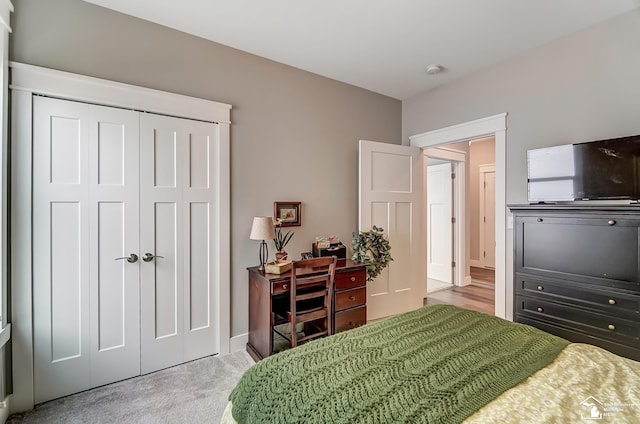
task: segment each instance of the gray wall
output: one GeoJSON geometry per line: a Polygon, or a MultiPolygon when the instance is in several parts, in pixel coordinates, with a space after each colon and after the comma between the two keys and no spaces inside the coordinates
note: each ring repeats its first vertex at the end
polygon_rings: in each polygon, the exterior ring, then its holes
{"type": "Polygon", "coordinates": [[[521,203],[527,201],[526,149],[636,134],[640,133],[640,31],[640,10],[636,9],[595,26],[546,45],[458,81],[427,92],[403,102],[403,142],[408,145],[408,136],[500,113],[507,112],[506,153],[506,203],[521,203]]]}
{"type": "MultiPolygon", "coordinates": [[[[202,39],[77,0],[14,0],[15,12],[12,17],[11,60],[81,74],[232,104],[231,149],[231,255],[232,335],[244,334],[248,328],[247,267],[257,265],[259,243],[248,239],[253,215],[272,215],[274,200],[303,201],[303,227],[294,227],[295,235],[287,250],[297,258],[301,251],[308,251],[316,235],[336,235],[349,242],[353,231],[357,230],[357,152],[359,138],[400,144],[401,130],[401,103],[397,100],[267,60],[202,39]]],[[[273,257],[274,244],[268,243],[273,257]]]]}

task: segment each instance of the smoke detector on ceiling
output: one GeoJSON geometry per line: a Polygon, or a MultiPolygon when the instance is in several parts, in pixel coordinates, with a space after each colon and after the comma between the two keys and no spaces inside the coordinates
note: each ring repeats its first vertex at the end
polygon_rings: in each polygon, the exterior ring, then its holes
{"type": "Polygon", "coordinates": [[[444,68],[441,65],[433,64],[426,67],[425,72],[429,75],[434,75],[442,72],[444,68]]]}

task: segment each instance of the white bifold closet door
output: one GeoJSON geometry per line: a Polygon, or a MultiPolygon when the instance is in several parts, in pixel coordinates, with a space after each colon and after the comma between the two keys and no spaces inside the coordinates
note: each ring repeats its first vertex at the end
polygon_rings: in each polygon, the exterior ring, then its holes
{"type": "Polygon", "coordinates": [[[218,131],[216,124],[167,117],[121,109],[34,96],[33,189],[34,396],[37,403],[216,353],[219,349],[219,338],[211,321],[216,305],[211,270],[215,236],[211,221],[218,207],[211,180],[218,131]]]}
{"type": "Polygon", "coordinates": [[[217,126],[213,124],[143,113],[141,120],[140,242],[142,255],[150,253],[158,256],[154,260],[141,264],[141,358],[142,374],[218,352],[219,338],[211,321],[215,303],[212,276],[212,258],[216,256],[213,219],[217,209],[213,187],[214,172],[210,167],[216,162],[217,126]]]}

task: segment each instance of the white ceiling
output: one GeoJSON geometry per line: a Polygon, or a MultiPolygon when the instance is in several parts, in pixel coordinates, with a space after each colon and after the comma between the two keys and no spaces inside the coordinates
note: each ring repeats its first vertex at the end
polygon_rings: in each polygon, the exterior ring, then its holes
{"type": "Polygon", "coordinates": [[[85,1],[150,21],[305,70],[402,100],[505,60],[521,53],[640,6],[639,0],[307,0],[86,0],[85,1]],[[426,75],[425,68],[431,64],[441,64],[446,70],[438,75],[426,75]]]}

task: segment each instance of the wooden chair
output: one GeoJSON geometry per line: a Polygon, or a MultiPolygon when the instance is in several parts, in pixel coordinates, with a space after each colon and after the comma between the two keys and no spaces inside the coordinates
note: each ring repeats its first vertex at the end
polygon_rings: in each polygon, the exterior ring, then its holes
{"type": "Polygon", "coordinates": [[[290,332],[275,331],[290,342],[292,348],[302,342],[332,334],[332,304],[334,284],[334,279],[337,257],[333,256],[294,261],[292,263],[289,306],[285,313],[289,326],[290,332]],[[298,329],[303,326],[302,334],[298,334],[298,329]]]}

